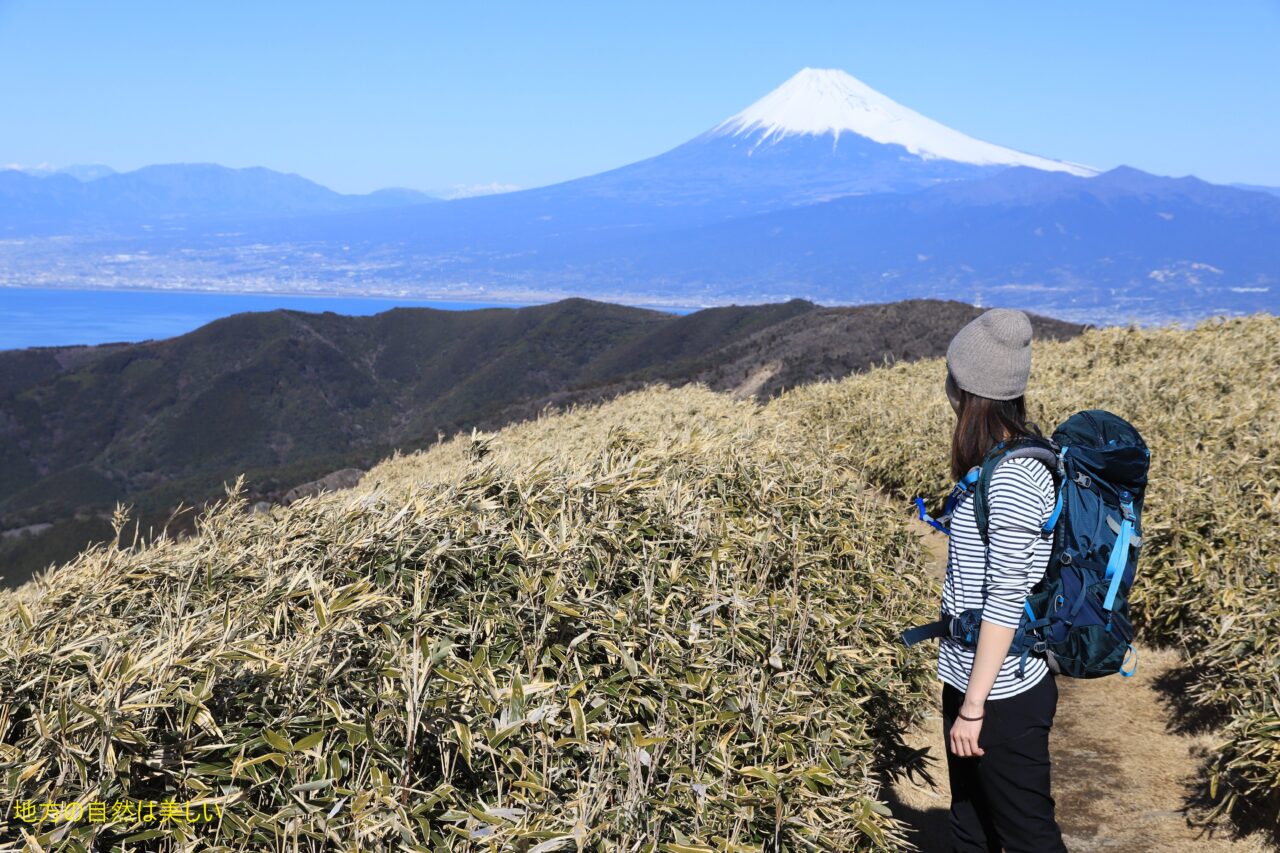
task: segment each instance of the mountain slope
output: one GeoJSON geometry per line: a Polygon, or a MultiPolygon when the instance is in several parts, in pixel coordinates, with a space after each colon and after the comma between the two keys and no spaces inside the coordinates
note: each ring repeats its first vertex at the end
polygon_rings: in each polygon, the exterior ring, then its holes
{"type": "Polygon", "coordinates": [[[832,302],[883,301],[904,298],[958,298],[1021,307],[1096,323],[1182,319],[1209,313],[1280,309],[1280,199],[1188,178],[1170,179],[1122,167],[1092,179],[1015,167],[983,180],[944,185],[913,193],[859,196],[672,232],[632,235],[570,250],[549,247],[537,256],[489,264],[489,269],[512,278],[570,270],[601,288],[619,288],[628,282],[645,282],[654,298],[678,294],[707,299],[719,294],[783,293],[832,302]]]}
{"type": "MultiPolygon", "coordinates": [[[[765,401],[786,391],[808,383],[839,379],[887,363],[941,357],[954,334],[984,310],[958,301],[906,300],[853,307],[819,307],[738,338],[706,354],[659,362],[612,380],[565,390],[520,401],[477,423],[481,429],[494,429],[511,422],[531,418],[548,405],[556,408],[600,402],[658,381],[674,386],[697,382],[715,390],[765,401]]],[[[1035,340],[1065,340],[1082,333],[1084,327],[1031,313],[1035,340]]]]}
{"type": "Polygon", "coordinates": [[[1239,183],[1235,183],[1230,186],[1240,189],[1280,196],[1280,187],[1276,187],[1257,185],[1239,183]]]}
{"type": "MultiPolygon", "coordinates": [[[[335,468],[368,464],[397,448],[426,446],[441,432],[461,430],[516,400],[630,371],[672,354],[699,354],[816,306],[807,303],[724,309],[686,316],[577,299],[528,308],[463,311],[396,309],[366,318],[280,310],[232,316],[172,339],[134,345],[0,352],[0,531],[61,521],[71,526],[67,547],[103,535],[105,522],[93,519],[119,499],[137,502],[147,523],[160,525],[173,505],[215,496],[225,481],[246,470],[257,493],[277,494],[335,468]]],[[[13,540],[1,544],[29,552],[26,569],[57,557],[34,542],[13,540]]],[[[23,561],[7,554],[9,570],[23,561]]]]}
{"type": "MultiPolygon", "coordinates": [[[[395,450],[431,445],[439,434],[500,425],[536,414],[542,407],[600,398],[654,381],[737,389],[745,376],[770,371],[753,392],[765,396],[809,379],[845,375],[883,360],[930,355],[976,312],[956,303],[923,303],[826,310],[806,301],[708,309],[683,316],[578,299],[527,308],[462,311],[400,308],[367,318],[285,311],[235,315],[176,338],[137,345],[0,352],[0,531],[57,523],[41,537],[0,540],[0,565],[27,570],[57,557],[49,543],[74,549],[109,530],[101,517],[118,499],[136,503],[145,526],[163,524],[172,506],[216,496],[237,473],[247,472],[252,495],[273,497],[339,467],[364,467],[395,450]]],[[[1037,334],[1058,338],[1078,333],[1079,326],[1036,319],[1037,334]]]]}

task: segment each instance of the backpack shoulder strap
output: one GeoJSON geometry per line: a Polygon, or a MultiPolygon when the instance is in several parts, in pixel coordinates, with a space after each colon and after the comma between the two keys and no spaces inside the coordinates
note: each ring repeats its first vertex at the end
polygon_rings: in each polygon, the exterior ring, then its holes
{"type": "MultiPolygon", "coordinates": [[[[1027,436],[1008,442],[1003,442],[995,446],[983,460],[975,489],[974,500],[975,520],[984,545],[989,545],[988,530],[990,508],[988,492],[992,475],[998,465],[1012,458],[1034,458],[1040,460],[1050,471],[1057,491],[1059,486],[1060,470],[1059,448],[1052,440],[1036,436],[1027,436]]],[[[1056,507],[1045,532],[1051,531],[1057,517],[1056,507]]]]}

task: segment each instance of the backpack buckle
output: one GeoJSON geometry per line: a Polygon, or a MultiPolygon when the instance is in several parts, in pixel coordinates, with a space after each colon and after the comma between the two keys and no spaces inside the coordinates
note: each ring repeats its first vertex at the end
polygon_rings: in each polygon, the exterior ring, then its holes
{"type": "Polygon", "coordinates": [[[976,644],[981,622],[981,609],[970,609],[958,614],[950,615],[949,622],[949,633],[951,638],[967,646],[971,646],[976,644]]]}

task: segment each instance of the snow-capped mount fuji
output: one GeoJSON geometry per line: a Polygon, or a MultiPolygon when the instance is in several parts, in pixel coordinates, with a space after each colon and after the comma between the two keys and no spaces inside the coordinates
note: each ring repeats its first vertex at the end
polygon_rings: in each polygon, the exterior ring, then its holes
{"type": "Polygon", "coordinates": [[[616,169],[543,189],[687,208],[703,213],[733,216],[786,208],[847,195],[912,191],[944,183],[988,177],[1006,169],[1018,166],[1088,177],[1098,174],[1095,169],[1075,163],[1046,158],[979,140],[932,120],[900,104],[842,70],[805,68],[749,106],[666,153],[616,169]]]}
{"type": "Polygon", "coordinates": [[[765,144],[776,144],[792,135],[833,136],[833,147],[838,146],[841,133],[851,133],[881,144],[901,146],[910,154],[925,159],[937,159],[982,166],[1024,166],[1050,171],[1063,171],[1082,176],[1097,175],[1095,168],[1049,159],[978,140],[928,118],[896,102],[842,70],[805,68],[761,99],[708,131],[706,137],[745,136],[754,141],[748,153],[765,144]]]}
{"type": "Polygon", "coordinates": [[[747,215],[768,213],[852,195],[911,192],[942,184],[986,178],[1017,166],[1087,178],[1098,173],[1089,167],[1017,151],[967,136],[893,101],[842,70],[803,68],[753,104],[667,152],[603,172],[547,186],[495,196],[453,200],[435,210],[387,211],[361,216],[361,222],[305,223],[306,235],[287,223],[278,240],[309,239],[313,226],[330,230],[335,239],[352,227],[376,233],[380,238],[412,241],[426,251],[448,251],[462,244],[472,251],[538,253],[568,245],[591,245],[614,236],[712,224],[747,215]]]}

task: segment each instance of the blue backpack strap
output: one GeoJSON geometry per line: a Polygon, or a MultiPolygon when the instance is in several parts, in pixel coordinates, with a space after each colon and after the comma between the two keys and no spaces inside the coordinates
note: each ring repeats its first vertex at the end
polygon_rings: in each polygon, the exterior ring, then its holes
{"type": "Polygon", "coordinates": [[[961,498],[974,490],[981,472],[979,467],[975,466],[953,487],[944,504],[943,514],[936,518],[928,513],[923,499],[919,496],[913,499],[918,511],[920,520],[924,521],[937,530],[949,536],[950,532],[949,528],[952,515],[961,498]]]}
{"type": "Polygon", "coordinates": [[[914,502],[918,510],[920,520],[925,522],[937,530],[949,536],[950,532],[948,527],[938,520],[934,518],[927,512],[924,500],[920,497],[915,497],[914,502]]]}
{"type": "Polygon", "coordinates": [[[1042,534],[1047,537],[1052,536],[1054,532],[1062,511],[1064,500],[1064,491],[1062,484],[1065,477],[1065,457],[1069,448],[1064,444],[1058,452],[1056,458],[1056,468],[1054,472],[1054,479],[1056,496],[1053,510],[1042,528],[1042,534]]]}
{"type": "Polygon", "coordinates": [[[1111,551],[1104,576],[1110,582],[1103,606],[1108,612],[1113,610],[1128,559],[1133,530],[1134,514],[1131,494],[1127,491],[1122,491],[1120,504],[1123,516],[1116,542],[1111,551]]]}
{"type": "Polygon", "coordinates": [[[1018,666],[1016,671],[1019,678],[1023,678],[1025,671],[1025,667],[1026,661],[1031,652],[1031,647],[1029,646],[1024,648],[1019,658],[1018,666]]]}
{"type": "Polygon", "coordinates": [[[1029,457],[1038,459],[1048,468],[1053,476],[1056,491],[1055,508],[1044,528],[1043,535],[1051,536],[1061,511],[1062,454],[1058,446],[1052,440],[1037,436],[1025,436],[1010,442],[1000,442],[988,453],[981,466],[981,475],[975,487],[974,509],[977,526],[984,545],[989,545],[988,531],[990,510],[988,492],[991,476],[997,466],[1008,459],[1029,457]]]}

